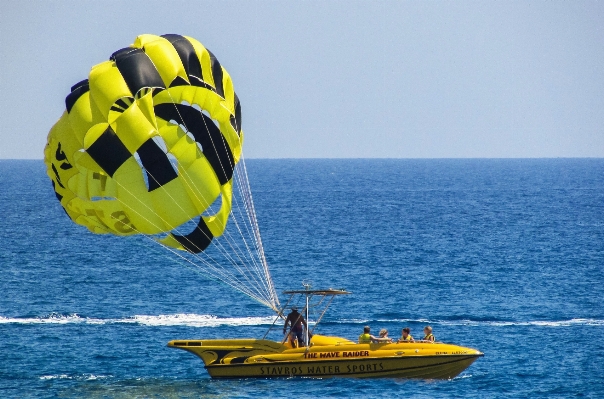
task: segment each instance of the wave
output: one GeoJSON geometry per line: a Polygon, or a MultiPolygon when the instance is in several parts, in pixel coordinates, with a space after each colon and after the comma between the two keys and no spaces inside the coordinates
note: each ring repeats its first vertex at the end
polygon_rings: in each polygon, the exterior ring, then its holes
{"type": "MultiPolygon", "coordinates": [[[[441,325],[454,326],[493,326],[497,327],[518,326],[560,327],[579,326],[604,326],[604,320],[599,319],[577,318],[567,320],[547,321],[543,320],[525,321],[488,320],[482,320],[462,319],[458,320],[418,319],[392,319],[360,320],[348,320],[347,323],[354,324],[363,324],[375,322],[384,323],[415,323],[441,325]]],[[[342,320],[337,323],[343,323],[346,321],[342,320]]]]}
{"type": "MultiPolygon", "coordinates": [[[[156,327],[175,326],[200,327],[209,328],[224,326],[267,326],[273,324],[274,317],[270,316],[262,317],[220,317],[213,315],[185,314],[161,315],[138,315],[121,318],[104,318],[84,317],[77,314],[53,314],[42,317],[15,317],[11,318],[0,316],[0,324],[86,324],[93,325],[116,324],[133,324],[156,327]]],[[[457,320],[422,319],[352,319],[330,320],[323,321],[322,324],[329,325],[335,325],[346,324],[357,325],[375,323],[413,323],[452,326],[492,326],[497,327],[520,326],[553,327],[588,326],[604,326],[604,320],[587,318],[574,318],[568,320],[546,321],[542,320],[526,321],[484,320],[463,319],[457,320]]]]}
{"type": "Polygon", "coordinates": [[[62,380],[66,379],[69,380],[73,380],[90,381],[103,379],[112,378],[112,375],[98,375],[90,374],[76,375],[58,374],[53,375],[44,375],[39,377],[40,380],[52,380],[57,379],[62,380]]]}
{"type": "Polygon", "coordinates": [[[138,315],[122,318],[104,318],[85,317],[75,314],[64,315],[60,314],[52,314],[44,317],[23,317],[9,318],[0,316],[0,324],[88,324],[93,325],[116,324],[136,324],[146,326],[178,326],[201,327],[238,326],[260,326],[272,324],[274,317],[245,317],[223,318],[212,315],[182,314],[166,315],[138,315]]]}

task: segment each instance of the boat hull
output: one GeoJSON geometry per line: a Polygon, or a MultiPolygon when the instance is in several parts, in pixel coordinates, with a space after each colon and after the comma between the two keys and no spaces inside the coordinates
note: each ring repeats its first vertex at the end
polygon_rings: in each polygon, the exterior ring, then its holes
{"type": "Polygon", "coordinates": [[[395,378],[442,379],[452,379],[472,364],[478,356],[432,356],[408,358],[373,358],[349,360],[334,360],[303,362],[285,362],[274,364],[248,364],[210,365],[205,367],[212,378],[260,378],[293,377],[301,376],[326,378],[337,377],[370,378],[388,377],[395,378]]]}
{"type": "Polygon", "coordinates": [[[204,361],[206,370],[212,378],[271,378],[300,376],[325,378],[334,377],[375,378],[379,377],[433,379],[452,379],[472,364],[482,353],[474,349],[443,343],[358,344],[336,337],[313,336],[313,345],[309,348],[293,348],[270,340],[188,340],[170,341],[169,346],[186,350],[198,356],[204,361]]]}

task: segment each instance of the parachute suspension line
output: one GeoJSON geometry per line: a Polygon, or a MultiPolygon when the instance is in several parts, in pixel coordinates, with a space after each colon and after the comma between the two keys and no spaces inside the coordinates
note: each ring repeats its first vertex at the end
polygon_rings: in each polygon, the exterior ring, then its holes
{"type": "MultiPolygon", "coordinates": [[[[231,256],[227,250],[223,247],[221,243],[217,241],[215,244],[221,250],[222,254],[234,267],[238,271],[254,290],[256,290],[258,295],[263,295],[260,291],[258,282],[254,283],[250,280],[250,275],[241,269],[238,263],[231,256]]],[[[164,191],[169,198],[171,198],[173,203],[182,210],[185,211],[182,207],[171,195],[168,191],[164,191]]],[[[206,205],[211,205],[204,201],[199,198],[196,199],[201,203],[203,203],[206,205]]],[[[147,170],[147,172],[152,179],[157,181],[153,175],[147,170]]],[[[218,265],[220,264],[217,261],[213,259],[210,259],[218,265]]],[[[211,257],[205,252],[201,252],[206,256],[211,257]]],[[[186,174],[186,169],[182,168],[180,170],[184,170],[186,174]]],[[[243,285],[237,278],[238,283],[243,285]]],[[[166,189],[163,186],[160,187],[164,190],[166,189]]],[[[186,239],[192,244],[194,244],[190,240],[186,239]]],[[[256,277],[252,273],[252,278],[256,277]]],[[[211,238],[206,235],[207,239],[211,238]]],[[[195,189],[191,191],[195,193],[195,189]]],[[[242,260],[242,264],[245,265],[245,264],[242,260]]],[[[175,229],[172,226],[171,229],[175,229]]],[[[232,277],[235,278],[234,274],[232,277]]],[[[202,232],[204,235],[206,234],[202,232]]]]}
{"type": "MultiPolygon", "coordinates": [[[[210,270],[200,268],[200,266],[183,256],[177,251],[158,242],[150,235],[141,232],[132,226],[134,230],[155,244],[157,244],[150,248],[155,248],[158,244],[162,247],[171,252],[183,260],[184,262],[179,261],[176,259],[169,257],[168,258],[175,262],[184,264],[188,268],[213,280],[218,280],[239,291],[245,295],[268,307],[273,308],[273,304],[265,298],[260,297],[249,291],[233,284],[220,275],[224,274],[221,270],[216,268],[204,259],[200,259],[210,270]],[[211,271],[215,273],[214,275],[211,271]]],[[[86,215],[80,215],[85,218],[96,223],[96,220],[86,215]]],[[[155,225],[139,213],[135,211],[140,217],[145,219],[151,224],[155,225]]],[[[111,233],[107,228],[99,227],[107,233],[111,233]]],[[[121,200],[120,202],[125,205],[121,200]]]]}
{"type": "MultiPolygon", "coordinates": [[[[247,251],[248,257],[250,261],[249,267],[260,280],[268,297],[272,298],[269,286],[267,283],[265,278],[259,267],[256,259],[257,255],[257,250],[255,251],[256,255],[255,255],[247,241],[246,237],[253,237],[249,230],[249,228],[245,222],[245,219],[242,215],[242,209],[243,205],[239,205],[240,200],[237,197],[237,193],[235,193],[234,201],[234,205],[231,209],[231,213],[230,218],[242,239],[243,245],[247,251]],[[242,221],[244,229],[247,233],[247,235],[243,232],[241,227],[242,221]],[[239,215],[234,212],[237,210],[239,215]],[[241,218],[241,222],[237,220],[241,218]]],[[[239,248],[239,244],[235,243],[238,248],[239,248]]],[[[239,164],[236,169],[240,168],[239,164]]]]}
{"type": "Polygon", "coordinates": [[[241,218],[241,223],[245,229],[246,233],[245,234],[246,237],[251,237],[253,241],[253,251],[248,244],[247,240],[244,240],[244,244],[252,261],[257,274],[265,277],[260,281],[262,281],[267,292],[270,296],[272,298],[276,297],[273,292],[270,279],[270,275],[267,276],[262,270],[259,264],[262,264],[261,257],[263,253],[258,245],[255,235],[250,230],[251,226],[247,223],[249,218],[248,208],[245,201],[245,193],[243,190],[243,184],[241,181],[242,178],[247,178],[247,176],[243,177],[240,171],[242,167],[243,157],[243,153],[236,168],[236,172],[234,176],[234,181],[237,187],[237,191],[241,197],[241,201],[237,196],[235,199],[237,203],[242,202],[242,206],[232,207],[231,211],[232,219],[234,222],[241,235],[244,236],[239,225],[238,218],[241,218]],[[246,209],[247,218],[243,215],[242,208],[246,209]],[[235,215],[234,210],[237,209],[239,216],[235,215]],[[256,259],[258,256],[258,262],[256,259]]]}
{"type": "MultiPolygon", "coordinates": [[[[271,304],[264,298],[258,296],[248,290],[243,289],[239,286],[234,284],[220,275],[219,270],[217,270],[217,275],[213,274],[202,268],[197,264],[179,253],[179,251],[166,246],[158,242],[148,235],[141,234],[146,238],[155,244],[158,244],[165,249],[180,258],[182,262],[172,257],[166,256],[166,258],[171,259],[175,262],[183,264],[192,271],[210,278],[211,279],[220,281],[234,289],[259,302],[267,306],[271,307],[271,304]]],[[[156,248],[156,245],[152,246],[145,245],[149,248],[156,248]]],[[[211,269],[214,266],[207,264],[211,269]]]]}
{"type": "Polygon", "coordinates": [[[210,278],[211,279],[220,281],[225,284],[249,297],[267,306],[271,307],[271,304],[266,299],[259,296],[249,290],[241,288],[242,284],[234,284],[229,279],[224,276],[221,270],[217,269],[212,265],[203,259],[199,259],[212,271],[209,271],[205,268],[200,267],[200,265],[183,256],[179,251],[159,243],[147,234],[141,234],[156,245],[149,247],[150,248],[156,248],[156,246],[158,244],[165,249],[180,258],[180,261],[172,257],[166,256],[165,257],[174,261],[174,262],[183,264],[192,271],[210,278]]]}
{"type": "MultiPolygon", "coordinates": [[[[262,273],[247,243],[246,237],[241,230],[237,221],[237,217],[233,217],[232,220],[235,225],[246,248],[250,259],[255,269],[254,277],[258,276],[259,277],[265,273],[262,273]]],[[[239,255],[240,249],[236,241],[232,237],[229,230],[225,230],[224,239],[238,256],[240,260],[244,265],[246,264],[239,255]],[[233,243],[237,247],[237,251],[233,247],[233,243]]],[[[276,293],[271,292],[271,288],[272,284],[266,284],[264,279],[260,279],[261,286],[263,285],[270,297],[276,297],[276,293]]],[[[177,106],[175,110],[178,114],[180,118],[183,125],[188,130],[189,130],[184,121],[177,106]]],[[[225,169],[220,158],[218,159],[221,168],[224,174],[226,175],[225,169]]],[[[216,149],[216,145],[211,135],[209,135],[210,140],[215,151],[216,149]]],[[[202,118],[207,132],[209,131],[208,127],[204,118],[202,118]]],[[[234,192],[234,197],[232,201],[238,202],[236,194],[234,192]]],[[[170,92],[168,93],[172,99],[172,103],[175,104],[176,103],[170,92]]],[[[232,206],[230,214],[234,216],[233,209],[236,208],[232,206]]],[[[231,161],[235,166],[234,170],[238,169],[233,159],[231,161]]],[[[221,134],[221,138],[224,144],[225,139],[221,134]]],[[[246,221],[244,217],[242,217],[242,221],[246,221]]],[[[249,229],[248,234],[249,236],[249,229]]]]}
{"type": "Polygon", "coordinates": [[[243,177],[239,179],[244,186],[240,191],[245,194],[244,197],[247,202],[246,207],[249,220],[254,230],[254,235],[259,259],[262,265],[266,281],[269,286],[269,291],[272,301],[278,306],[279,302],[269,270],[264,251],[255,209],[254,205],[246,167],[245,160],[242,153],[240,161],[242,168],[236,172],[243,177]]]}
{"type": "MultiPolygon", "coordinates": [[[[266,295],[270,298],[270,293],[261,293],[262,279],[259,280],[261,273],[252,273],[252,270],[248,266],[248,262],[245,262],[241,257],[241,251],[235,240],[231,237],[230,232],[226,229],[223,240],[231,247],[232,252],[239,258],[240,263],[236,262],[222,244],[218,237],[214,237],[215,245],[221,249],[224,256],[250,284],[257,291],[259,295],[266,295]],[[243,271],[240,266],[246,267],[248,271],[243,271]],[[233,242],[237,248],[238,249],[234,249],[233,242]],[[250,281],[250,277],[255,281],[255,282],[250,281]]],[[[201,200],[196,189],[190,186],[186,179],[183,179],[189,188],[194,194],[199,202],[204,204],[204,206],[209,208],[213,212],[212,206],[204,200],[201,200]]],[[[175,107],[175,111],[179,114],[180,121],[186,130],[189,131],[189,129],[186,125],[177,107],[175,107]]],[[[181,169],[188,178],[188,171],[184,168],[181,169]]],[[[205,120],[202,118],[207,132],[209,130],[205,120]]],[[[216,146],[211,136],[210,139],[215,150],[216,150],[216,146]]],[[[219,158],[220,166],[225,174],[224,168],[219,158]]],[[[245,238],[240,231],[241,238],[245,243],[245,238]]],[[[172,103],[177,104],[172,97],[172,103]]],[[[202,231],[202,233],[209,239],[206,234],[202,231]]],[[[225,139],[221,136],[223,141],[225,139]]]]}
{"type": "MultiPolygon", "coordinates": [[[[229,252],[218,239],[220,237],[214,237],[212,241],[222,254],[240,274],[247,282],[250,287],[254,289],[258,295],[265,296],[257,286],[261,284],[257,280],[257,276],[246,272],[247,271],[241,269],[241,266],[246,266],[246,264],[241,258],[240,254],[230,245],[236,257],[238,257],[240,262],[238,262],[233,258],[229,252]],[[251,282],[250,278],[251,278],[257,281],[251,282]]],[[[188,182],[184,181],[195,195],[198,201],[211,209],[211,206],[208,202],[197,196],[196,189],[190,186],[188,182]]],[[[218,265],[221,264],[210,256],[210,255],[205,252],[200,253],[209,257],[218,265]]],[[[227,273],[227,275],[231,276],[237,280],[240,285],[246,286],[236,278],[231,273],[227,273]]],[[[187,171],[183,169],[185,175],[187,171]]],[[[206,234],[202,231],[204,235],[206,234]]],[[[183,235],[185,239],[187,238],[183,235]]],[[[191,241],[187,239],[187,241],[191,241]]]]}
{"type": "Polygon", "coordinates": [[[242,155],[240,162],[240,166],[237,171],[237,181],[239,186],[239,190],[242,195],[245,209],[248,216],[248,221],[253,231],[253,237],[258,258],[259,263],[262,265],[264,270],[259,272],[264,275],[264,279],[268,285],[267,290],[271,293],[271,297],[275,304],[279,305],[278,298],[274,289],[264,254],[262,243],[260,239],[260,235],[252,199],[251,198],[251,191],[249,187],[249,182],[246,171],[244,159],[242,155]]]}
{"type": "MultiPolygon", "coordinates": [[[[272,281],[266,262],[261,240],[259,240],[259,232],[257,220],[253,207],[250,206],[251,198],[251,191],[249,187],[249,182],[245,168],[245,160],[242,154],[239,167],[236,172],[237,174],[237,184],[242,197],[243,205],[246,211],[247,217],[246,229],[247,228],[248,222],[253,233],[250,235],[253,239],[258,261],[262,266],[262,270],[258,271],[264,275],[264,280],[267,285],[267,290],[271,295],[271,299],[278,305],[279,301],[273,286],[272,281]]],[[[242,218],[245,219],[242,214],[242,218]]]]}
{"type": "MultiPolygon", "coordinates": [[[[191,254],[191,255],[213,271],[216,278],[230,286],[242,292],[251,297],[263,297],[263,294],[258,295],[258,293],[253,294],[236,276],[229,273],[226,269],[217,267],[220,263],[213,259],[208,253],[201,252],[212,261],[215,265],[208,261],[202,258],[197,254],[191,254]],[[236,286],[233,281],[237,283],[236,286]]],[[[187,259],[180,254],[162,244],[149,235],[139,231],[135,228],[137,232],[143,235],[151,240],[155,243],[173,252],[183,259],[187,259]]],[[[139,212],[131,208],[121,200],[116,199],[155,227],[159,227],[139,212]]],[[[129,193],[132,197],[136,198],[129,190],[118,182],[114,180],[119,187],[129,193]]],[[[137,199],[141,204],[151,211],[154,212],[148,205],[137,199]]],[[[156,214],[166,225],[171,226],[161,216],[156,214]]],[[[178,232],[178,228],[174,226],[170,227],[178,232]]],[[[265,299],[261,303],[271,303],[265,299]]]]}
{"type": "MultiPolygon", "coordinates": [[[[240,261],[240,263],[235,261],[224,248],[219,237],[213,237],[216,242],[216,246],[221,248],[223,254],[237,270],[246,279],[259,295],[266,295],[270,301],[274,304],[273,299],[276,298],[271,282],[265,283],[266,273],[262,273],[256,262],[255,258],[250,250],[244,235],[240,228],[236,218],[232,218],[233,221],[247,250],[251,263],[250,265],[242,259],[241,249],[235,240],[231,235],[229,230],[226,230],[222,237],[240,261]],[[247,268],[247,272],[245,272],[238,266],[241,265],[247,268]],[[264,287],[265,293],[260,293],[262,285],[264,287]],[[250,280],[250,276],[256,282],[252,283],[250,280]],[[264,275],[265,278],[259,278],[264,275]]],[[[186,179],[183,179],[197,198],[200,203],[204,203],[207,201],[201,201],[198,195],[198,191],[190,186],[186,179]]],[[[189,131],[177,107],[175,105],[175,110],[180,117],[180,121],[186,130],[189,131]]],[[[209,137],[216,152],[216,144],[211,136],[209,137]]],[[[226,173],[222,161],[219,159],[220,165],[225,175],[226,173]]],[[[202,118],[207,132],[209,130],[205,118],[202,118]]],[[[180,169],[188,176],[188,171],[184,168],[180,169]]],[[[168,92],[172,99],[172,103],[176,104],[176,102],[169,92],[168,92]]],[[[237,196],[234,192],[234,201],[237,201],[237,196]]],[[[235,215],[234,214],[231,207],[231,215],[235,215]]],[[[211,204],[206,205],[211,209],[211,204]]],[[[224,142],[224,138],[221,134],[221,138],[224,142]]],[[[230,160],[234,163],[234,160],[230,160]]],[[[237,170],[236,166],[234,169],[237,170]]]]}

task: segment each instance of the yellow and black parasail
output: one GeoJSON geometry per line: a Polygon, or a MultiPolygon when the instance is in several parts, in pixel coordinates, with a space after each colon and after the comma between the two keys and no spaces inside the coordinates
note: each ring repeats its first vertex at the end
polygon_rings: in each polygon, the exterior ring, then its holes
{"type": "Polygon", "coordinates": [[[196,253],[204,250],[214,238],[223,234],[231,210],[234,169],[241,156],[243,137],[241,126],[241,108],[230,77],[213,54],[194,38],[172,34],[159,36],[146,34],[137,37],[131,46],[117,51],[106,61],[92,67],[88,78],[74,85],[65,100],[66,110],[49,132],[45,153],[45,163],[57,197],[71,219],[95,233],[107,233],[121,235],[170,233],[159,240],[162,244],[196,253]],[[177,233],[178,227],[198,216],[200,221],[192,233],[177,233]],[[218,204],[219,209],[211,213],[211,204],[218,204]]]}

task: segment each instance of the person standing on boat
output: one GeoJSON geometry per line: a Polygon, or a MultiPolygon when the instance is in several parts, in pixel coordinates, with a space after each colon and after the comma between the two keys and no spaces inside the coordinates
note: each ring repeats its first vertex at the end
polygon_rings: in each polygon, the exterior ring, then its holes
{"type": "Polygon", "coordinates": [[[291,326],[289,336],[290,341],[295,348],[304,344],[303,332],[304,332],[303,326],[307,329],[307,324],[302,315],[298,311],[297,306],[293,306],[291,311],[286,318],[283,330],[283,333],[286,334],[287,330],[288,324],[291,326]]]}
{"type": "Polygon", "coordinates": [[[424,329],[424,333],[425,335],[422,341],[435,342],[435,338],[433,334],[432,333],[432,327],[430,326],[426,326],[424,329]]]}
{"type": "Polygon", "coordinates": [[[414,338],[410,335],[410,328],[407,327],[402,329],[402,335],[398,342],[414,342],[414,338]]]}

